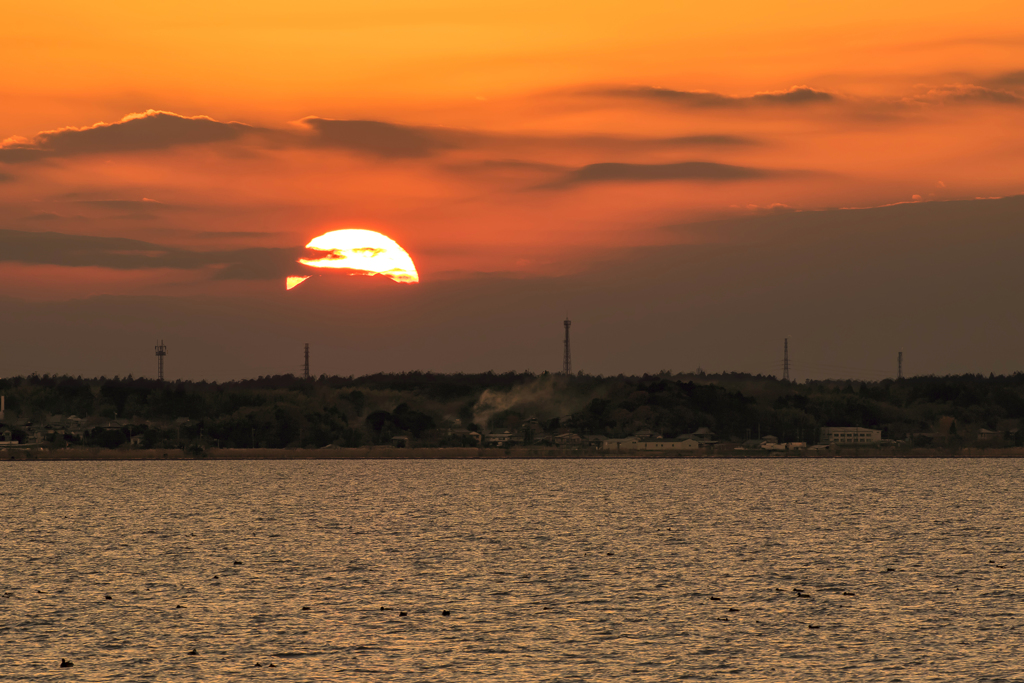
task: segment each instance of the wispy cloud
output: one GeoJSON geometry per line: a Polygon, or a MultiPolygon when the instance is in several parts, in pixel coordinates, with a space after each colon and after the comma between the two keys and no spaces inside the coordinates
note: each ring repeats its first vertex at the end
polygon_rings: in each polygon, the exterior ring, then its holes
{"type": "Polygon", "coordinates": [[[837,95],[807,86],[795,86],[787,90],[758,93],[747,96],[731,96],[713,92],[695,90],[691,91],[649,86],[628,86],[585,90],[583,94],[643,101],[659,102],[681,106],[700,108],[732,108],[762,105],[781,105],[796,106],[831,102],[837,99],[837,95]]]}
{"type": "Polygon", "coordinates": [[[1024,103],[1024,98],[1005,90],[991,88],[970,84],[952,84],[927,88],[923,93],[915,95],[908,99],[915,102],[936,103],[948,103],[953,104],[962,103],[997,104],[1019,105],[1024,103]]]}

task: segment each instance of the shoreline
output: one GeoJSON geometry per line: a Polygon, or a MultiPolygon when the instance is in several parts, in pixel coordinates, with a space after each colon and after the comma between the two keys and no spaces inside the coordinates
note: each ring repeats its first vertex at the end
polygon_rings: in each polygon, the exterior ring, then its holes
{"type": "Polygon", "coordinates": [[[669,452],[579,450],[548,448],[389,448],[385,447],[310,449],[209,449],[200,454],[189,454],[179,449],[54,449],[17,447],[0,449],[0,461],[28,462],[218,460],[498,460],[513,459],[568,460],[573,459],[606,460],[682,459],[687,460],[721,459],[795,460],[800,459],[936,459],[943,458],[966,459],[1005,459],[1024,458],[1024,448],[965,448],[955,452],[939,449],[842,449],[834,451],[769,451],[737,450],[669,452]]]}

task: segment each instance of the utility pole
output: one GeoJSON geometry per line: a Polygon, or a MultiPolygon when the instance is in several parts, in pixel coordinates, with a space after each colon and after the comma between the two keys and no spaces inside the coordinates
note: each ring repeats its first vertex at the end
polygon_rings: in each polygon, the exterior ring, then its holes
{"type": "Polygon", "coordinates": [[[564,344],[563,375],[564,374],[568,376],[572,374],[571,363],[570,340],[570,327],[571,323],[567,316],[564,322],[565,335],[564,344]]]}
{"type": "Polygon", "coordinates": [[[309,343],[305,343],[304,356],[304,366],[303,379],[307,381],[310,377],[309,368],[309,343]]]}
{"type": "Polygon", "coordinates": [[[162,339],[159,344],[155,348],[155,352],[158,362],[158,381],[164,381],[164,358],[167,354],[166,347],[162,339]]]}
{"type": "Polygon", "coordinates": [[[897,379],[903,379],[902,367],[903,353],[901,349],[898,354],[898,372],[897,379]]]}
{"type": "Polygon", "coordinates": [[[790,378],[789,371],[788,341],[788,337],[784,341],[784,351],[783,374],[783,380],[787,382],[790,378]]]}

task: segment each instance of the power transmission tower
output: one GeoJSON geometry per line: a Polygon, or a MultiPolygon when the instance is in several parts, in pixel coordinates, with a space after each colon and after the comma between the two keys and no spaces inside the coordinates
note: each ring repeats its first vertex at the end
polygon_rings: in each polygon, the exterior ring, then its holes
{"type": "Polygon", "coordinates": [[[303,379],[306,380],[310,379],[309,364],[309,343],[305,343],[304,354],[304,364],[303,379]]]}
{"type": "Polygon", "coordinates": [[[158,381],[164,381],[164,358],[167,354],[166,347],[162,339],[159,344],[155,348],[155,352],[158,362],[158,381]]]}
{"type": "Polygon", "coordinates": [[[570,340],[570,327],[571,323],[567,316],[564,322],[565,333],[564,346],[563,373],[568,376],[572,374],[571,363],[570,340]]]}
{"type": "Polygon", "coordinates": [[[902,368],[903,353],[902,350],[898,352],[898,374],[897,379],[903,379],[902,368]]]}
{"type": "Polygon", "coordinates": [[[786,381],[790,380],[789,370],[788,341],[788,337],[784,341],[784,350],[783,373],[783,380],[786,381]]]}

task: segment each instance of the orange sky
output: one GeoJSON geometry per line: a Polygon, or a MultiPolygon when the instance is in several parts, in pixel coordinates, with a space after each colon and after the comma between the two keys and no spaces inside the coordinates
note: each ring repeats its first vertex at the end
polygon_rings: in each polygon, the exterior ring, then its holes
{"type": "Polygon", "coordinates": [[[1024,4],[1017,2],[749,2],[470,0],[343,2],[7,2],[0,55],[0,318],[9,322],[0,375],[22,372],[122,373],[148,371],[153,340],[165,338],[175,354],[174,376],[224,378],[295,370],[284,357],[312,341],[326,371],[557,369],[562,316],[573,311],[579,368],[612,373],[694,367],[761,372],[772,368],[783,336],[806,359],[886,373],[895,349],[905,348],[914,372],[1019,370],[1018,324],[1000,298],[1021,288],[1018,261],[1024,170],[1024,4]],[[386,233],[410,253],[421,281],[414,285],[324,275],[286,293],[284,283],[312,237],[348,227],[386,233]],[[953,311],[974,311],[970,324],[948,324],[953,311]],[[839,304],[854,313],[838,318],[819,314],[839,304]]]}
{"type": "MultiPolygon", "coordinates": [[[[1024,8],[1019,2],[843,3],[797,2],[497,2],[389,0],[371,3],[295,2],[210,3],[206,2],[9,4],[0,56],[5,72],[0,89],[0,230],[136,239],[155,248],[194,251],[297,248],[328,229],[367,227],[387,233],[411,252],[424,278],[456,278],[480,272],[540,275],[575,272],[623,248],[714,239],[668,226],[751,213],[1010,195],[1024,191],[1020,125],[1024,104],[1024,8]],[[378,122],[375,130],[346,127],[351,120],[378,122]]],[[[103,256],[78,261],[29,254],[0,267],[0,287],[40,280],[39,298],[79,297],[108,291],[118,281],[154,294],[173,291],[175,267],[161,262],[152,278],[107,264],[103,256]]],[[[179,269],[177,286],[235,290],[221,263],[179,269]]],[[[278,277],[269,266],[249,282],[278,277]]]]}

